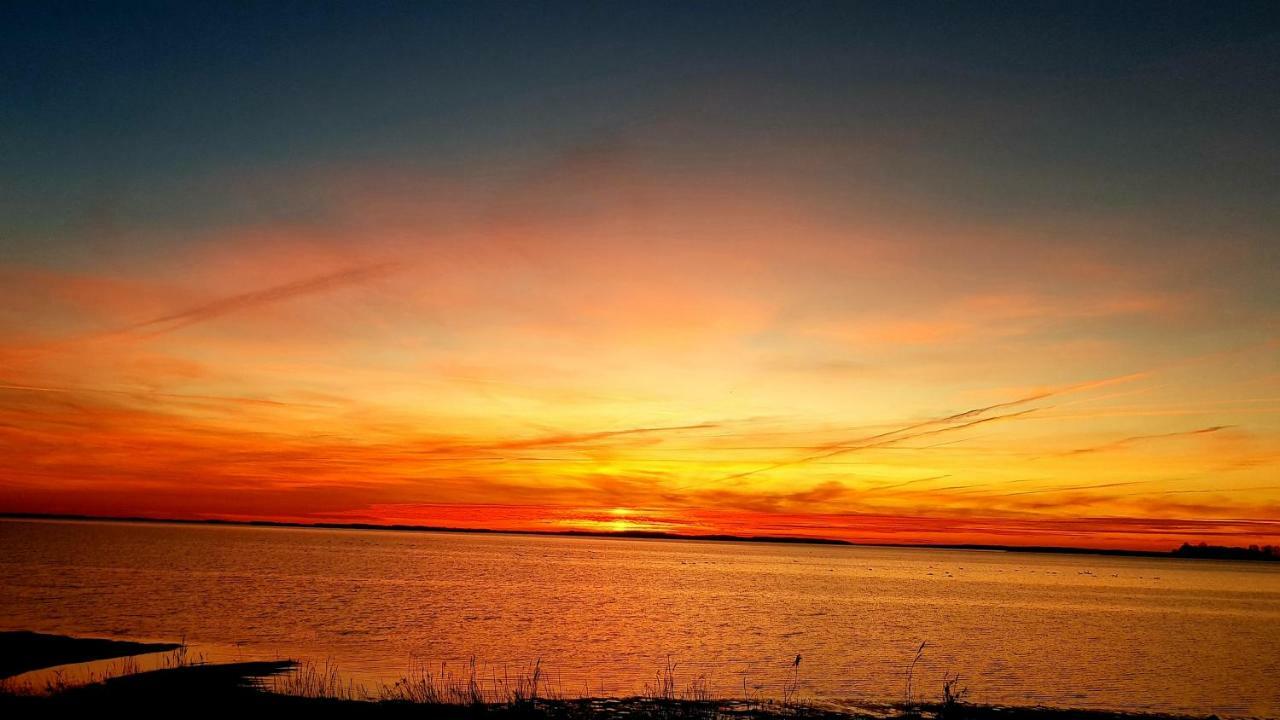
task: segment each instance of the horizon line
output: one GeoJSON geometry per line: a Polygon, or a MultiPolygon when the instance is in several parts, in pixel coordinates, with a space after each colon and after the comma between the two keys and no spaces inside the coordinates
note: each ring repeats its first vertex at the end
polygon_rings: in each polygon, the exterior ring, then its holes
{"type": "Polygon", "coordinates": [[[1095,548],[1072,546],[963,543],[908,543],[862,542],[813,536],[708,534],[685,534],[662,531],[636,530],[613,531],[577,530],[545,530],[478,528],[427,525],[317,522],[313,523],[271,520],[236,520],[216,518],[171,518],[144,516],[124,516],[20,512],[0,512],[0,519],[19,520],[49,520],[87,522],[108,522],[281,528],[286,529],[369,530],[397,532],[539,536],[582,538],[718,542],[734,542],[892,548],[1093,555],[1132,557],[1181,558],[1194,557],[1177,554],[1178,547],[1167,551],[1114,548],[1095,548]]]}

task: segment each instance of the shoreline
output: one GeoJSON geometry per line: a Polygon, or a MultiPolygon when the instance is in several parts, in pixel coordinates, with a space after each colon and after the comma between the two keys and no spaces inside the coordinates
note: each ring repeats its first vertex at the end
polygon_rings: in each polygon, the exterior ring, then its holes
{"type": "Polygon", "coordinates": [[[372,531],[474,535],[497,535],[605,539],[664,540],[687,542],[716,542],[859,547],[1068,555],[1258,562],[1280,562],[1280,555],[1248,555],[1247,549],[1210,547],[1208,552],[1198,552],[1196,547],[1189,544],[1171,551],[1073,547],[1069,546],[1031,546],[958,543],[952,544],[866,543],[835,539],[794,536],[744,536],[724,534],[688,535],[655,531],[621,531],[615,532],[576,530],[553,531],[529,530],[511,530],[423,525],[355,523],[304,523],[277,521],[249,521],[214,519],[182,519],[141,516],[98,516],[86,515],[0,512],[0,520],[15,520],[225,527],[372,531]]]}
{"type": "Polygon", "coordinates": [[[16,675],[0,675],[0,711],[21,712],[128,710],[150,707],[184,709],[197,697],[202,708],[245,710],[306,710],[399,716],[411,713],[434,720],[473,718],[549,720],[1214,720],[1216,715],[980,704],[965,701],[966,690],[945,682],[938,700],[915,694],[899,702],[852,702],[808,699],[796,693],[796,684],[782,699],[716,697],[695,683],[681,689],[670,666],[658,675],[659,682],[642,694],[613,697],[576,697],[559,695],[538,666],[508,683],[486,689],[475,675],[444,678],[427,673],[407,676],[372,693],[341,678],[336,669],[288,659],[209,663],[189,658],[184,644],[145,644],[19,631],[0,633],[0,663],[43,666],[34,669],[48,669],[66,664],[66,657],[79,657],[82,661],[125,658],[119,669],[79,684],[49,682],[43,690],[10,682],[16,675]],[[168,651],[158,669],[142,670],[132,657],[168,651]]]}

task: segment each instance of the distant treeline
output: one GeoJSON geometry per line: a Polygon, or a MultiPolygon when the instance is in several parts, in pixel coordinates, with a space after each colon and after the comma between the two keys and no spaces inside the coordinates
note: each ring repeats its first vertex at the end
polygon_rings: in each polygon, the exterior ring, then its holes
{"type": "Polygon", "coordinates": [[[1249,560],[1280,561],[1280,547],[1251,545],[1247,548],[1185,543],[1179,548],[1169,551],[1069,547],[972,544],[934,544],[856,543],[850,541],[806,536],[745,536],[722,534],[688,535],[657,531],[515,530],[396,524],[388,525],[365,523],[303,523],[265,520],[177,519],[0,512],[0,519],[57,520],[104,522],[117,522],[345,530],[546,536],[597,538],[620,538],[685,541],[775,543],[988,551],[999,552],[1100,555],[1104,556],[1249,560]]]}
{"type": "Polygon", "coordinates": [[[1203,542],[1197,544],[1185,543],[1170,553],[1177,557],[1220,559],[1264,560],[1280,561],[1280,548],[1272,545],[1260,546],[1251,544],[1248,548],[1210,545],[1203,542]]]}

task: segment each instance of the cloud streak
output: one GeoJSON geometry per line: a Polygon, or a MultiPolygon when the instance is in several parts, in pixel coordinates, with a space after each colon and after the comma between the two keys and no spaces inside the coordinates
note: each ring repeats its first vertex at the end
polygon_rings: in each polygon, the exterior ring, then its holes
{"type": "Polygon", "coordinates": [[[1194,430],[1147,435],[1137,435],[1124,438],[1105,444],[1071,450],[1060,454],[1060,456],[1072,456],[1102,452],[1126,447],[1135,443],[1153,440],[1202,435],[1214,433],[1233,427],[1229,425],[1219,425],[1194,430]]]}
{"type": "Polygon", "coordinates": [[[853,452],[879,448],[905,441],[964,429],[992,422],[1013,419],[1037,412],[1038,408],[974,420],[947,427],[919,432],[914,431],[939,425],[947,425],[971,418],[979,417],[994,410],[1005,409],[1060,395],[1088,390],[1123,382],[1128,382],[1144,377],[1146,373],[1131,373],[1115,377],[1064,386],[934,419],[912,424],[883,433],[858,439],[833,443],[817,448],[824,451],[812,455],[726,476],[723,481],[739,479],[774,470],[810,463],[853,452]]]}
{"type": "Polygon", "coordinates": [[[102,334],[106,336],[132,335],[152,337],[172,332],[199,323],[210,321],[227,315],[282,302],[299,297],[323,293],[349,286],[364,283],[388,275],[401,267],[397,262],[383,262],[351,268],[226,297],[122,327],[102,334]]]}

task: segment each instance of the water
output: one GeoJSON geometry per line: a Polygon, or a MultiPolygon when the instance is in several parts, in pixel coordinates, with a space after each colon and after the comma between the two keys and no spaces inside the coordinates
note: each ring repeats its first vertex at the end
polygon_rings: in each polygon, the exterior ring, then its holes
{"type": "Polygon", "coordinates": [[[703,675],[718,694],[778,696],[800,654],[800,695],[818,700],[893,701],[904,696],[904,672],[921,641],[930,642],[915,671],[915,687],[936,698],[944,672],[959,672],[977,702],[1280,717],[1280,568],[1250,563],[880,548],[102,523],[0,521],[0,628],[148,640],[185,639],[212,659],[301,658],[331,662],[363,683],[395,680],[415,661],[462,671],[473,656],[485,675],[521,672],[537,658],[564,694],[630,694],[644,689],[671,658],[681,685],[703,675]]]}

